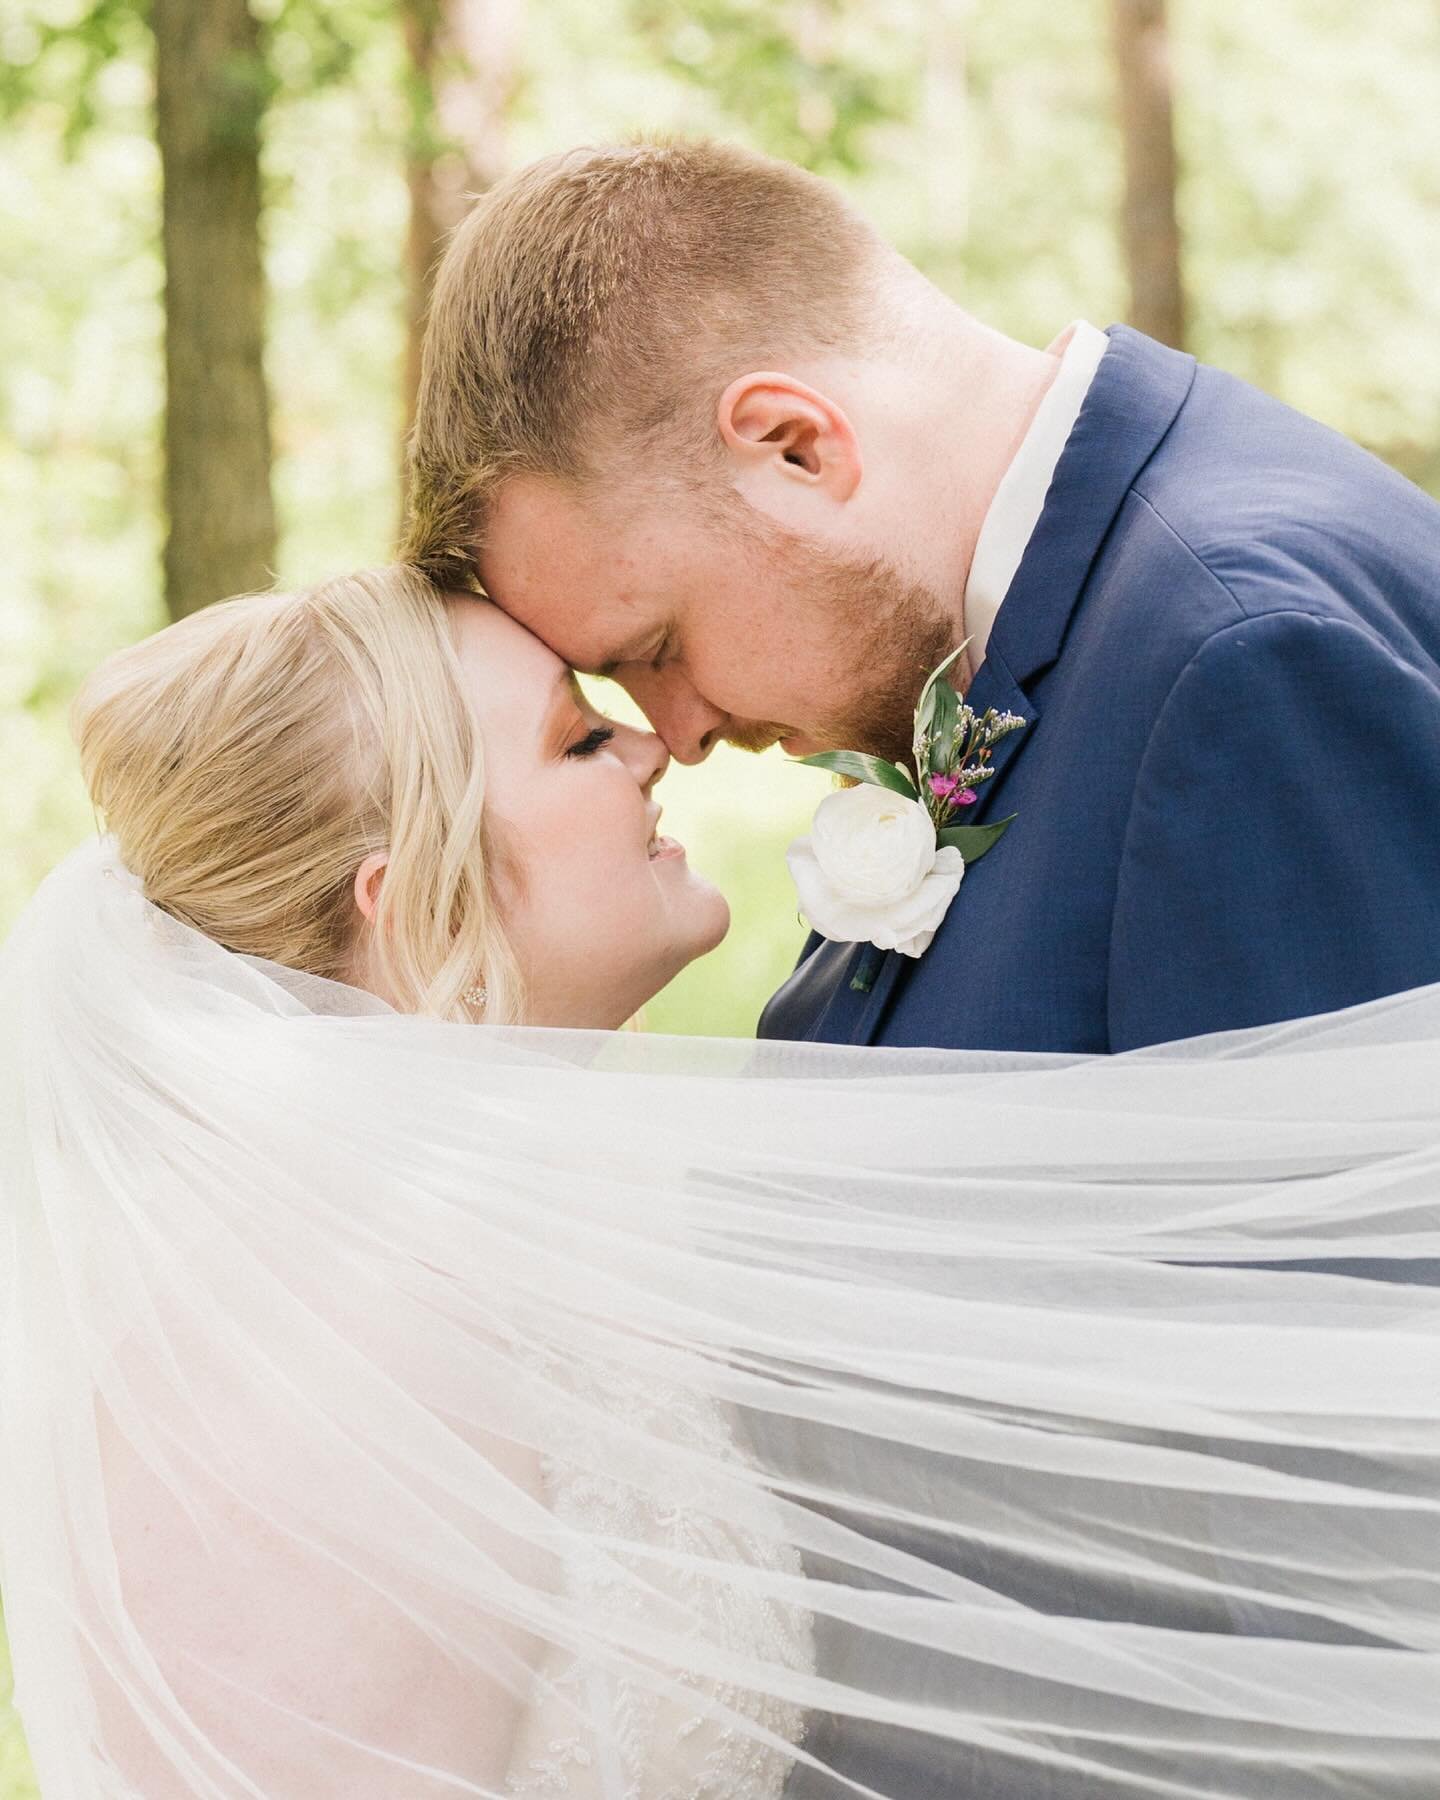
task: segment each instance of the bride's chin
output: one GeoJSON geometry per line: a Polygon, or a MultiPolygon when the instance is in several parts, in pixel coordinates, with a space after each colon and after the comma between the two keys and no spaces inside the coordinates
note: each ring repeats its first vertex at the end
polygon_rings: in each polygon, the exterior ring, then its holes
{"type": "Polygon", "coordinates": [[[696,897],[696,946],[688,960],[692,961],[715,950],[728,934],[731,922],[731,913],[728,901],[720,890],[702,879],[696,882],[701,891],[696,897]]]}
{"type": "Polygon", "coordinates": [[[682,927],[671,935],[669,965],[662,970],[652,967],[650,980],[653,985],[641,1005],[648,1004],[687,968],[715,950],[728,935],[731,919],[729,903],[720,890],[701,878],[695,877],[693,881],[694,892],[687,897],[682,927]]]}

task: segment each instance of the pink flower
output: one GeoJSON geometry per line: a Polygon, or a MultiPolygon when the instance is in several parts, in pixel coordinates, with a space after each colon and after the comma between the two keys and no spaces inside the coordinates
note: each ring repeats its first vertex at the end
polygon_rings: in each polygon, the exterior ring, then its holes
{"type": "Polygon", "coordinates": [[[975,802],[977,795],[971,790],[960,788],[962,777],[957,774],[930,776],[929,783],[932,792],[936,797],[946,801],[955,806],[967,806],[975,802]]]}

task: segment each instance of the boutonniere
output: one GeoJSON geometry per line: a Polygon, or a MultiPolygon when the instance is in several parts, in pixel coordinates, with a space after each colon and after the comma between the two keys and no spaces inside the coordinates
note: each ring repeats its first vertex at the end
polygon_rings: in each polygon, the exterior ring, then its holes
{"type": "Polygon", "coordinates": [[[918,959],[929,946],[961,884],[965,871],[999,840],[1016,815],[978,827],[955,823],[993,774],[992,749],[1001,739],[1026,725],[1023,717],[991,709],[978,717],[945,677],[966,646],[962,643],[927,679],[915,712],[912,768],[857,751],[828,751],[799,759],[804,764],[825,769],[854,783],[824,798],[815,812],[810,836],[796,840],[786,853],[805,919],[822,937],[843,943],[864,942],[918,959]]]}

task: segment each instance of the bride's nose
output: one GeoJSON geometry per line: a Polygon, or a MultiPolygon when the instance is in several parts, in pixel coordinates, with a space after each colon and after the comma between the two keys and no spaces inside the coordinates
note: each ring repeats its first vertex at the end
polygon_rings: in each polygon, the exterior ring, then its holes
{"type": "Polygon", "coordinates": [[[671,759],[669,751],[657,733],[625,726],[625,759],[647,799],[652,790],[668,769],[671,759]]]}

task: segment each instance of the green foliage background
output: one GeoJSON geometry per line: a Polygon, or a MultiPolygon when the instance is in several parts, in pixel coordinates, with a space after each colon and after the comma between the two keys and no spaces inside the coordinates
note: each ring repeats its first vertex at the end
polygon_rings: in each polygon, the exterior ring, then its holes
{"type": "MultiPolygon", "coordinates": [[[[540,0],[529,0],[525,71],[509,134],[515,162],[564,144],[654,129],[726,133],[809,164],[841,181],[876,222],[955,297],[1015,336],[1042,344],[1077,314],[1108,324],[1126,305],[1115,227],[1121,171],[1103,0],[540,0]]],[[[108,650],[160,625],[161,277],[149,51],[141,0],[25,0],[0,31],[0,492],[0,931],[47,868],[91,827],[63,722],[75,681],[108,650]]],[[[1432,0],[1390,0],[1379,10],[1340,0],[1171,0],[1193,349],[1366,443],[1440,492],[1440,13],[1432,0]]],[[[289,585],[388,556],[397,509],[405,138],[413,116],[398,27],[387,0],[256,0],[269,20],[268,237],[281,581],[289,585]]],[[[666,781],[667,821],[733,898],[736,926],[723,949],[675,983],[649,1010],[652,1029],[746,1033],[800,940],[781,852],[827,784],[817,773],[728,752],[666,781]]],[[[0,1800],[33,1794],[17,1726],[0,1721],[0,1800]]]]}

